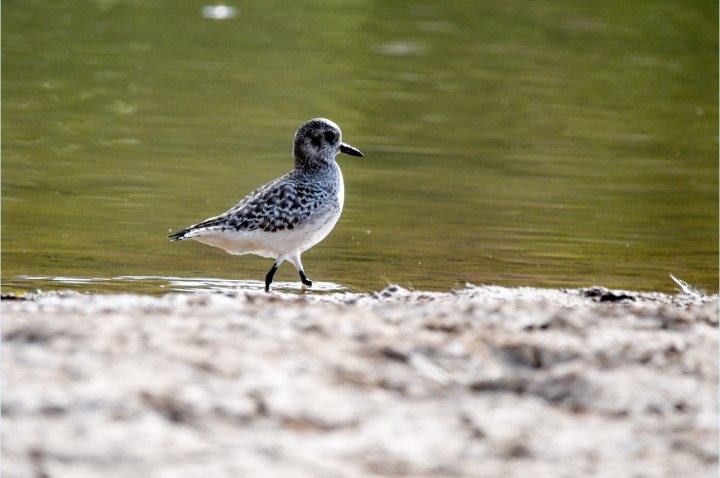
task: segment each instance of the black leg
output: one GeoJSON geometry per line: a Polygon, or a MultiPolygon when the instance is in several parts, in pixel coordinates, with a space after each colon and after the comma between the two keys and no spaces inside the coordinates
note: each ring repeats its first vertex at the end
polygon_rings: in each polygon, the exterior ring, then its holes
{"type": "Polygon", "coordinates": [[[309,279],[308,279],[303,270],[298,270],[300,277],[303,284],[309,287],[312,287],[312,281],[309,279]]]}
{"type": "Polygon", "coordinates": [[[270,285],[273,280],[274,275],[278,267],[277,263],[274,263],[272,267],[267,274],[265,280],[265,291],[269,293],[270,285]]]}

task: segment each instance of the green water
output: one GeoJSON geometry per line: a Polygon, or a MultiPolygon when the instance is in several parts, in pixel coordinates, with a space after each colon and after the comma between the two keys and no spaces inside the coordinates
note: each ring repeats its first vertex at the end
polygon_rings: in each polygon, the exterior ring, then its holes
{"type": "MultiPolygon", "coordinates": [[[[302,257],[307,273],[323,289],[376,290],[391,282],[418,289],[447,290],[468,282],[516,286],[603,286],[673,291],[669,273],[710,292],[718,291],[718,4],[710,1],[528,1],[237,2],[238,16],[221,21],[202,17],[202,1],[15,1],[2,3],[2,291],[61,288],[153,292],[208,286],[256,287],[272,264],[268,259],[232,256],[199,243],[169,243],[168,232],[220,213],[257,186],[289,170],[292,135],[301,122],[320,115],[341,125],[345,141],[364,151],[366,158],[339,157],[346,181],[346,208],[332,235],[302,257]]],[[[275,278],[290,289],[299,285],[295,271],[285,264],[275,278]]]]}

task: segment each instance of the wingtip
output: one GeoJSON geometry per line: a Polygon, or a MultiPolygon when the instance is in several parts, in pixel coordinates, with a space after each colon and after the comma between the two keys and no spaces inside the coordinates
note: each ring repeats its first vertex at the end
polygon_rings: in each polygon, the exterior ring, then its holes
{"type": "Polygon", "coordinates": [[[184,236],[186,232],[184,229],[183,231],[181,231],[168,235],[168,237],[170,240],[171,241],[178,241],[184,238],[184,236]]]}

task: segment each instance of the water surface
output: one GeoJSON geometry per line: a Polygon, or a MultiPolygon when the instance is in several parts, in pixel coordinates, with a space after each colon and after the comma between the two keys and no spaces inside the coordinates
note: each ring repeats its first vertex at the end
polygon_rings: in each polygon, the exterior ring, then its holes
{"type": "MultiPolygon", "coordinates": [[[[222,20],[206,17],[201,2],[85,1],[4,1],[2,23],[2,291],[62,288],[167,292],[170,278],[231,282],[241,288],[263,278],[272,261],[248,256],[236,257],[198,243],[169,243],[167,233],[226,210],[251,189],[289,170],[292,135],[301,122],[318,115],[331,118],[343,127],[344,140],[364,151],[366,158],[339,157],[346,181],[346,210],[331,236],[302,257],[310,279],[354,290],[378,289],[390,282],[420,289],[445,290],[470,282],[517,286],[602,286],[673,291],[669,273],[710,292],[718,290],[718,23],[716,2],[444,2],[228,2],[237,15],[222,20]]],[[[276,279],[299,286],[295,271],[286,263],[276,279]]]]}

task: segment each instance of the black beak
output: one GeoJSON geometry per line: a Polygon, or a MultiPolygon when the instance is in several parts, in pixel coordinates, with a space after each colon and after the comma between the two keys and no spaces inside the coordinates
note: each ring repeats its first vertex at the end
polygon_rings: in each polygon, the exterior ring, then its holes
{"type": "Polygon", "coordinates": [[[364,156],[361,151],[347,144],[343,143],[341,143],[340,148],[340,152],[353,156],[361,157],[365,157],[364,156]]]}

